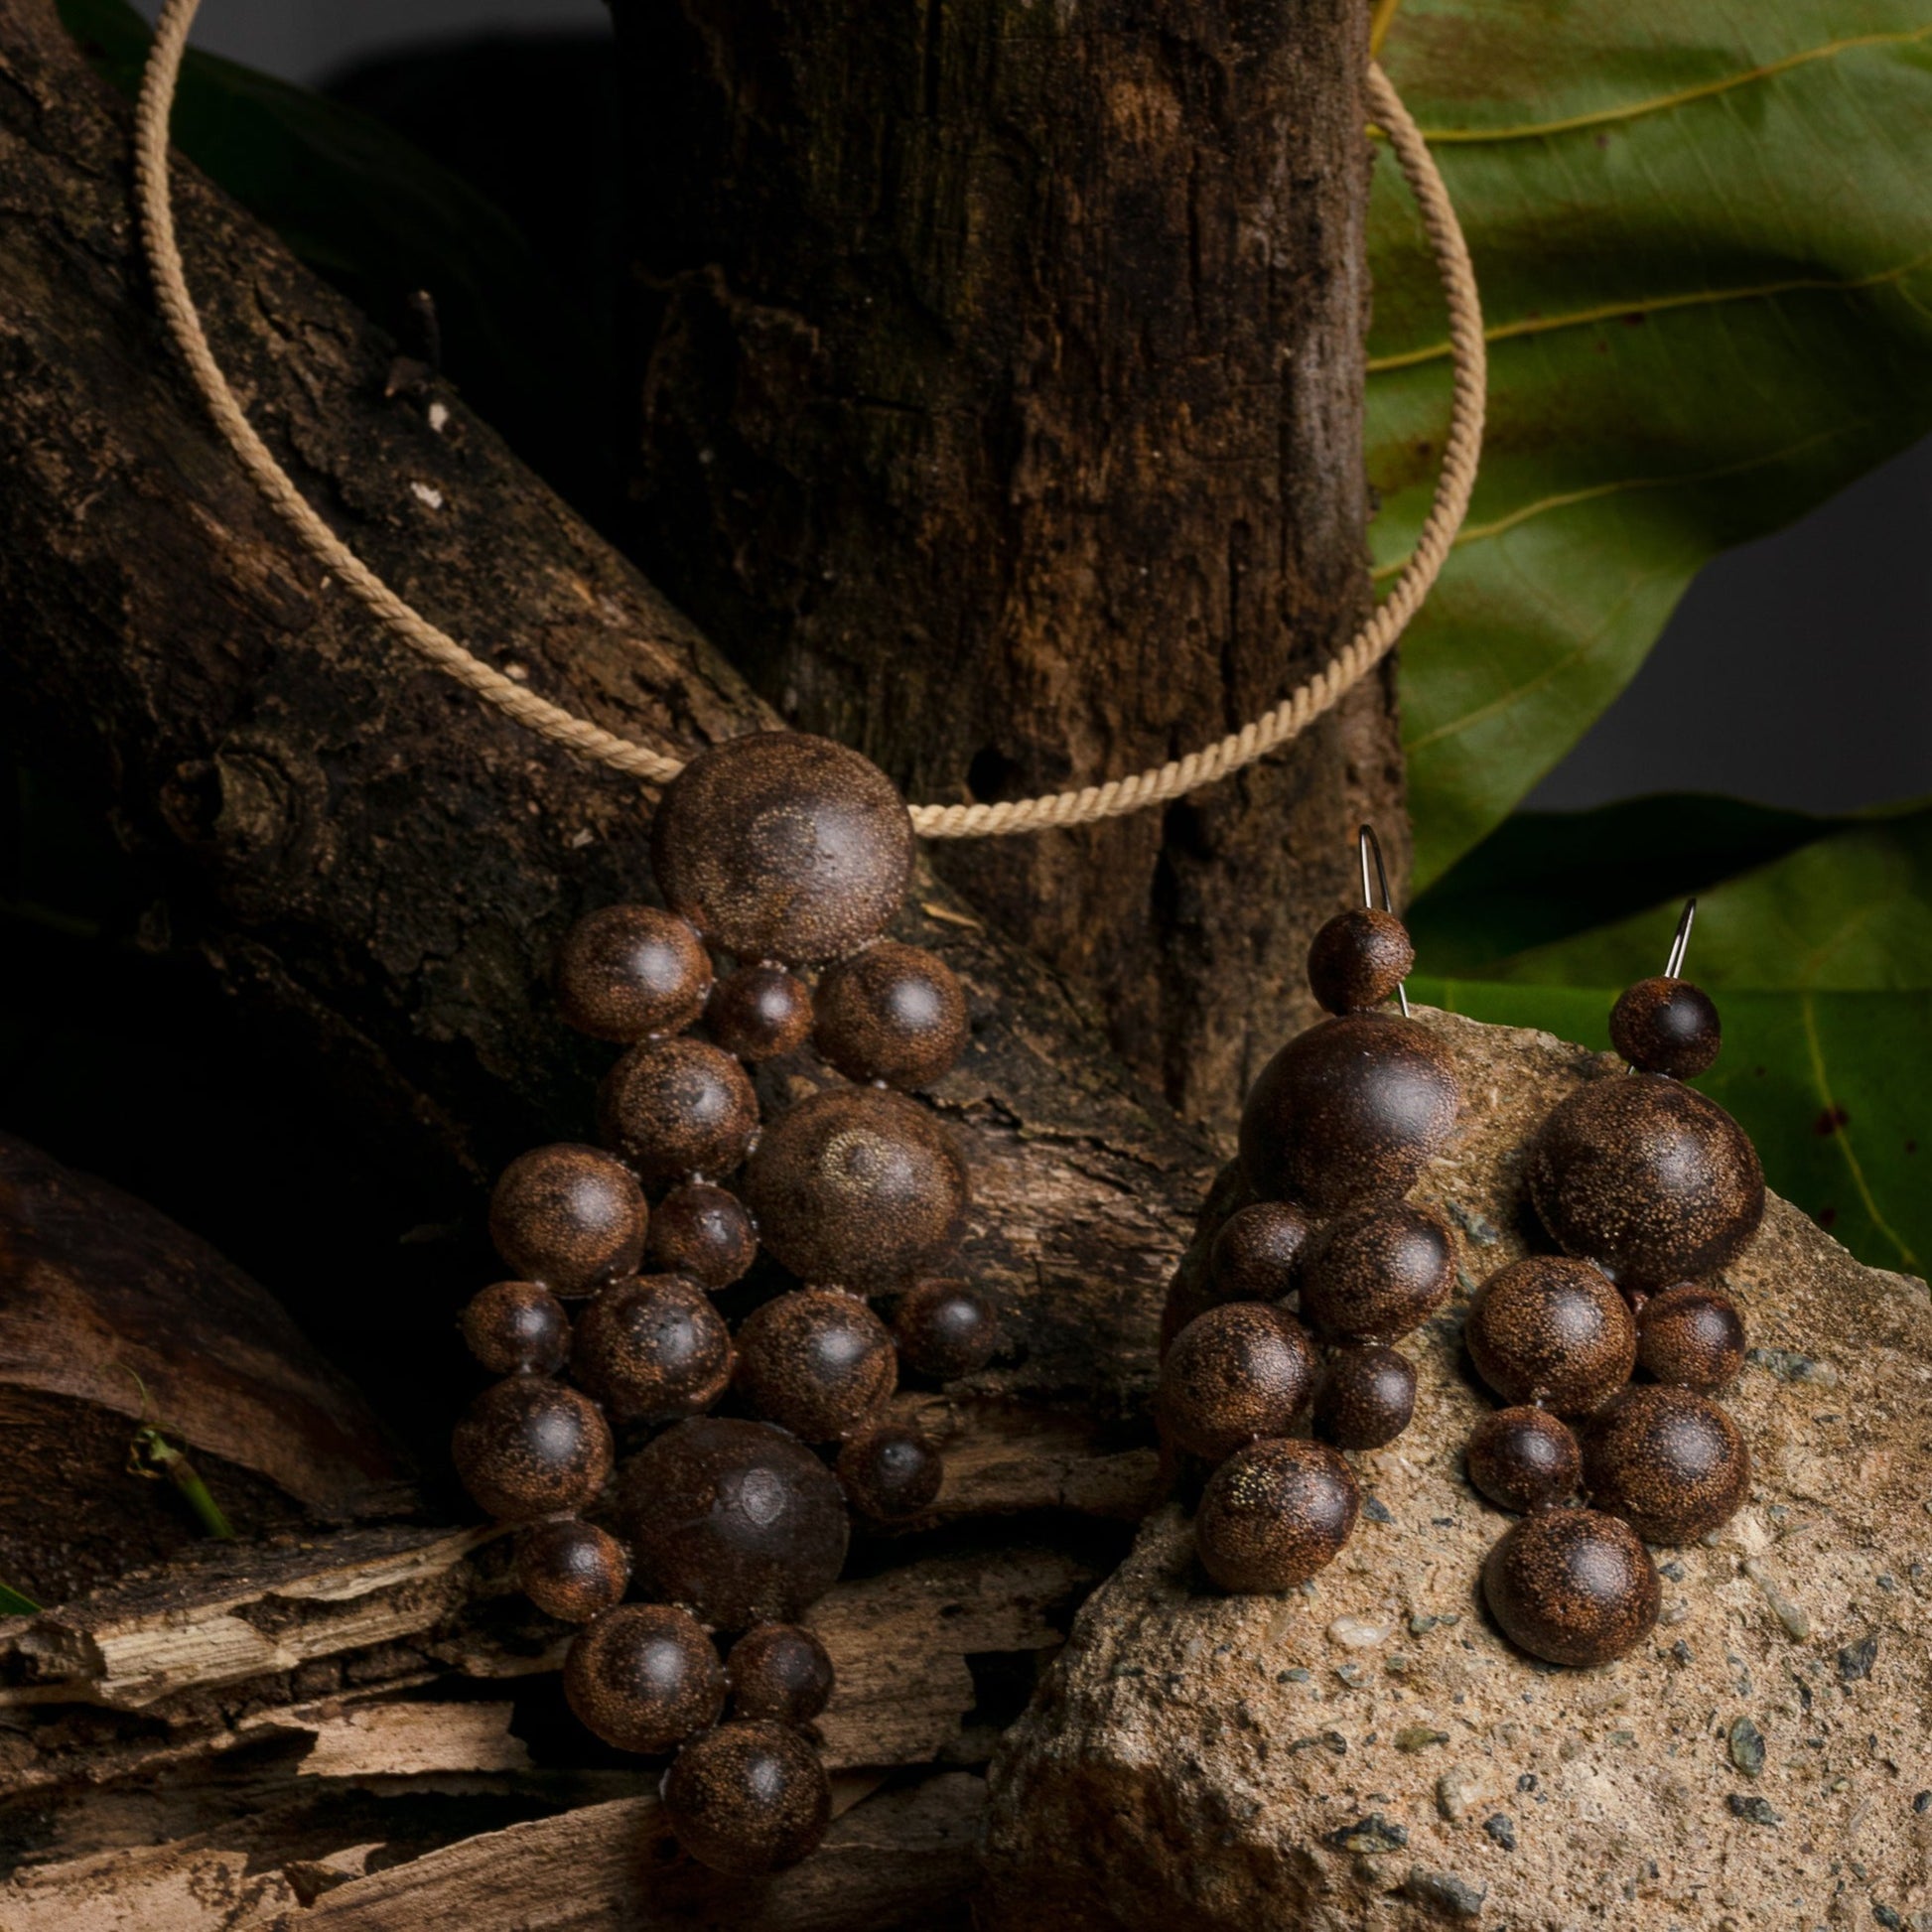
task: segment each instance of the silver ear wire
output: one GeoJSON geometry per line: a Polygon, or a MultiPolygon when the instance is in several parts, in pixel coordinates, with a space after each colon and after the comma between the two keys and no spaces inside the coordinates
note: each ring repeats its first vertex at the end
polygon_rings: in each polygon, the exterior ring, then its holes
{"type": "Polygon", "coordinates": [[[1680,975],[1695,918],[1698,902],[1696,897],[1691,897],[1686,901],[1678,923],[1664,972],[1665,978],[1675,978],[1680,975]]]}
{"type": "MultiPolygon", "coordinates": [[[[1380,841],[1372,825],[1363,822],[1358,831],[1358,854],[1364,906],[1374,910],[1375,902],[1371,888],[1370,861],[1372,854],[1376,878],[1379,883],[1382,909],[1393,914],[1391,896],[1380,841]]],[[[1398,983],[1397,994],[1403,1016],[1410,1017],[1411,1012],[1404,983],[1398,983]]]]}

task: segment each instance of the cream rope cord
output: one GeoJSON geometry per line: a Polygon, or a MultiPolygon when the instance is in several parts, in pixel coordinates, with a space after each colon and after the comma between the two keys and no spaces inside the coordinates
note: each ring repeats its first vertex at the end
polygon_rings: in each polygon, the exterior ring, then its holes
{"type": "MultiPolygon", "coordinates": [[[[1368,101],[1416,198],[1445,287],[1454,373],[1450,422],[1434,498],[1417,543],[1392,592],[1344,648],[1276,707],[1210,747],[1123,779],[1056,794],[992,804],[911,806],[912,826],[927,839],[994,836],[1080,825],[1145,809],[1217,781],[1291,741],[1326,712],[1391,650],[1435,582],[1465,514],[1477,472],[1484,412],[1486,360],[1478,294],[1467,249],[1443,181],[1417,127],[1379,67],[1371,63],[1367,76],[1368,101]]],[[[305,498],[254,430],[215,360],[187,286],[173,220],[168,164],[168,126],[181,61],[200,0],[168,0],[155,30],[136,110],[134,176],[141,231],[161,315],[214,423],[243,468],[317,558],[412,648],[521,725],[593,761],[660,785],[678,774],[681,761],[602,728],[531,691],[482,660],[404,602],[348,548],[305,498]]]]}

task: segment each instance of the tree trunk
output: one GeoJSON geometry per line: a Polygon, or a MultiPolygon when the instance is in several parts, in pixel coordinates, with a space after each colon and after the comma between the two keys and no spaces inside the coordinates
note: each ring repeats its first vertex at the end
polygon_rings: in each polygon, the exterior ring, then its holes
{"type": "MultiPolygon", "coordinates": [[[[637,150],[633,191],[644,301],[637,542],[648,566],[790,721],[861,746],[922,799],[1000,799],[1125,774],[1204,744],[1266,709],[1343,641],[1366,609],[1361,440],[1366,9],[1355,0],[1260,5],[1233,0],[959,0],[859,20],[847,0],[748,7],[726,0],[615,1],[637,150]]],[[[1226,1124],[1258,1065],[1309,1012],[1303,961],[1311,930],[1351,897],[1353,823],[1374,817],[1398,862],[1406,858],[1393,688],[1385,673],[1283,758],[1162,811],[1083,831],[940,847],[935,862],[1000,926],[1099,991],[1115,1044],[1186,1115],[1226,1124]]]]}

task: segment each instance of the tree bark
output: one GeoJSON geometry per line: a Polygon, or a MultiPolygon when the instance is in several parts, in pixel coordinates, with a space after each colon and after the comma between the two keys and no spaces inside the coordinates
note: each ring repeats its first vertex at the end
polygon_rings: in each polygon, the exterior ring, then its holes
{"type": "MultiPolygon", "coordinates": [[[[747,6],[737,0],[616,1],[636,149],[642,418],[636,544],[648,566],[790,721],[861,746],[921,799],[1000,799],[1124,775],[1209,742],[1266,709],[1341,644],[1367,608],[1361,439],[1366,9],[1358,1],[979,0],[898,10],[861,26],[846,0],[747,6]]],[[[1174,806],[1101,828],[940,847],[938,869],[1004,929],[1098,989],[1115,1045],[1186,1115],[1226,1125],[1260,1062],[1311,1010],[1303,970],[1308,937],[1351,897],[1353,824],[1373,817],[1399,865],[1407,860],[1393,686],[1384,674],[1286,756],[1174,806]]]]}

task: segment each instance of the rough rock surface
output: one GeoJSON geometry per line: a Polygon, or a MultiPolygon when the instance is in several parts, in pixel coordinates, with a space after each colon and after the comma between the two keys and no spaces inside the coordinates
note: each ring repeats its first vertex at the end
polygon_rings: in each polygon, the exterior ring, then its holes
{"type": "MultiPolygon", "coordinates": [[[[1084,1607],[1065,1650],[995,1763],[988,1927],[1311,1928],[1313,1932],[1394,1932],[1459,1923],[1528,1928],[1932,1927],[1932,1311],[1923,1284],[1862,1267],[1792,1207],[1774,1199],[1750,1249],[1719,1278],[1743,1310],[1753,1356],[1725,1402],[1747,1435],[1755,1475],[1747,1506],[1705,1545],[1660,1551],[1664,1613],[1652,1637],[1615,1665],[1560,1673],[1512,1651],[1480,1607],[1479,1561],[1510,1519],[1477,1496],[1461,1475],[1461,1443],[1487,1403],[1458,1341],[1470,1290],[1540,1237],[1522,1200],[1522,1144],[1550,1105],[1615,1064],[1536,1035],[1427,1015],[1454,1046],[1466,1096],[1463,1133],[1415,1193],[1446,1208],[1458,1229],[1459,1290],[1442,1315],[1403,1344],[1421,1370],[1416,1423],[1394,1446],[1352,1457],[1370,1502],[1345,1554],[1303,1592],[1230,1598],[1200,1576],[1183,1504],[1154,1514],[1126,1565],[1084,1607]]],[[[1243,1196],[1224,1176],[1186,1267],[1198,1268],[1207,1233],[1243,1196]]]]}

